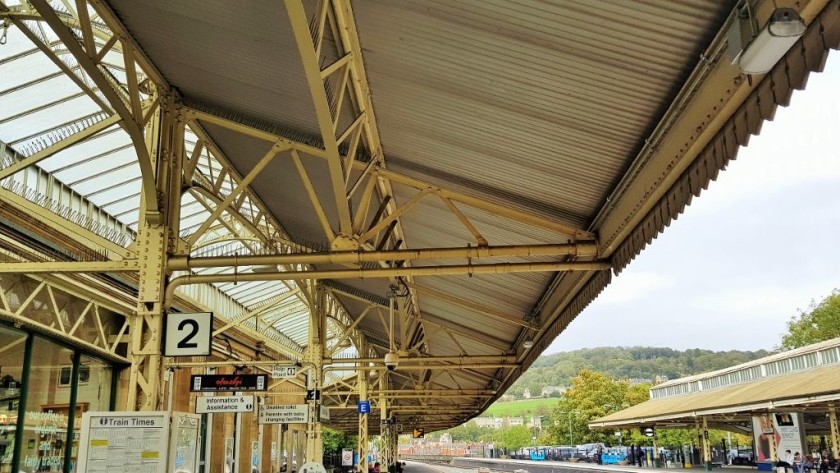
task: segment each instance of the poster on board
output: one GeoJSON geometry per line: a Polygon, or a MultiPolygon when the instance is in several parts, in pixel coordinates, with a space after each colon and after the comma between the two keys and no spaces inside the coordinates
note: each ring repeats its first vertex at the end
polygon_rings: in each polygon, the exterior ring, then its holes
{"type": "Polygon", "coordinates": [[[756,462],[772,462],[784,458],[786,450],[790,450],[792,454],[803,453],[803,442],[802,419],[800,413],[773,413],[753,417],[753,432],[756,448],[756,462]],[[770,457],[770,442],[775,439],[776,450],[777,454],[775,459],[770,457]]]}
{"type": "Polygon", "coordinates": [[[198,473],[198,449],[200,421],[201,417],[195,414],[181,413],[172,413],[172,420],[170,450],[170,456],[168,472],[185,473],[198,473]]]}

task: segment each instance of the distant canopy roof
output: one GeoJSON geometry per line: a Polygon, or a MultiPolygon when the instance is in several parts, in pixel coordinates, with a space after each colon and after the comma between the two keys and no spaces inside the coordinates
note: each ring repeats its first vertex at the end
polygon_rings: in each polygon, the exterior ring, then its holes
{"type": "Polygon", "coordinates": [[[692,425],[704,416],[711,416],[714,420],[724,422],[755,414],[778,410],[823,411],[831,404],[840,400],[840,337],[828,341],[777,354],[722,370],[696,375],[667,382],[653,388],[652,392],[680,385],[693,384],[697,388],[687,394],[679,393],[661,396],[612,414],[596,419],[588,425],[592,428],[619,428],[645,425],[666,424],[674,426],[678,424],[692,425]],[[737,382],[721,387],[719,382],[723,377],[746,372],[755,374],[751,381],[737,382]]]}

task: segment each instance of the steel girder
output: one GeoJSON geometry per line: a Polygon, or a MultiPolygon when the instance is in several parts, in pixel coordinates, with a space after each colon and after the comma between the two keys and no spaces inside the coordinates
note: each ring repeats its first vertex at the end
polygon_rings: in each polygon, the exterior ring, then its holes
{"type": "MultiPolygon", "coordinates": [[[[497,214],[519,224],[524,224],[553,231],[563,236],[563,241],[570,239],[583,242],[596,240],[596,235],[543,216],[497,204],[482,198],[436,185],[401,173],[389,170],[379,162],[371,160],[366,163],[354,158],[351,164],[353,170],[363,173],[359,179],[363,182],[373,178],[374,184],[378,178],[418,190],[413,198],[401,205],[394,205],[393,213],[376,212],[379,216],[367,225],[371,216],[370,207],[372,194],[365,192],[363,202],[354,217],[362,222],[355,228],[353,236],[357,242],[348,248],[375,249],[368,241],[387,228],[389,224],[407,212],[423,198],[434,196],[445,202],[456,203],[497,214]]],[[[206,122],[255,138],[272,143],[282,142],[300,154],[321,159],[329,159],[323,149],[285,137],[272,130],[279,127],[263,123],[243,115],[216,110],[211,106],[191,101],[185,107],[185,115],[189,118],[206,122]]],[[[454,204],[448,209],[469,229],[475,228],[454,204]]],[[[483,246],[487,241],[480,235],[476,237],[478,243],[483,246]]],[[[391,203],[393,199],[385,195],[382,200],[391,203]]],[[[350,156],[345,156],[344,161],[351,162],[350,156]]]]}
{"type": "MultiPolygon", "coordinates": [[[[19,28],[109,116],[94,120],[87,129],[87,134],[94,134],[117,121],[129,136],[134,146],[141,172],[143,194],[147,200],[147,218],[158,223],[162,209],[159,205],[155,183],[155,167],[146,142],[145,128],[153,112],[156,95],[167,90],[141,90],[140,84],[150,68],[136,52],[137,48],[128,35],[118,36],[112,28],[112,36],[105,40],[102,30],[94,27],[94,23],[89,14],[88,5],[85,1],[76,2],[77,8],[73,13],[56,11],[47,0],[32,0],[12,9],[0,3],[0,10],[19,28]],[[119,41],[128,83],[122,84],[116,79],[105,61],[105,57],[119,41]],[[34,21],[42,21],[49,26],[61,43],[55,44],[49,41],[40,28],[30,25],[34,21]],[[58,46],[65,47],[69,55],[59,53],[58,46]],[[144,102],[151,97],[152,107],[145,107],[144,102]],[[138,70],[138,62],[144,65],[145,72],[138,70]],[[81,38],[73,31],[79,31],[81,38]]],[[[54,154],[57,150],[46,149],[31,156],[27,165],[54,154]]],[[[66,143],[57,147],[64,148],[66,143]]]]}
{"type": "MultiPolygon", "coordinates": [[[[294,163],[316,209],[323,206],[301,163],[305,156],[327,159],[339,218],[337,235],[320,211],[318,216],[335,249],[371,250],[399,249],[405,241],[398,219],[424,198],[438,197],[476,240],[477,245],[488,248],[489,243],[457,205],[468,206],[493,212],[517,222],[549,229],[577,241],[595,239],[593,234],[538,216],[497,205],[482,199],[440,187],[385,169],[350,4],[343,0],[321,2],[316,13],[317,26],[311,35],[300,2],[286,1],[318,115],[323,148],[312,147],[194,109],[184,108],[149,60],[145,57],[107,6],[99,0],[79,1],[75,12],[54,11],[45,0],[36,0],[33,8],[15,12],[19,21],[39,20],[61,31],[60,39],[81,66],[78,73],[65,65],[62,69],[109,114],[101,119],[118,122],[129,134],[141,160],[145,211],[140,220],[145,225],[134,250],[145,262],[105,263],[95,269],[114,271],[134,264],[146,284],[141,289],[138,320],[145,329],[134,345],[141,374],[132,373],[135,392],[146,393],[144,407],[158,402],[154,388],[160,373],[147,367],[160,365],[154,349],[159,340],[146,336],[156,330],[164,298],[160,295],[168,258],[214,248],[226,241],[237,241],[252,253],[271,251],[312,251],[294,244],[247,185],[260,169],[241,177],[200,126],[198,120],[214,123],[274,142],[276,152],[284,151],[294,163]],[[190,215],[207,216],[187,234],[176,182],[182,185],[202,210],[190,215]],[[121,51],[127,83],[116,81],[102,62],[110,51],[121,51]],[[414,197],[399,205],[392,196],[391,182],[418,190],[414,197]],[[337,59],[322,69],[318,61],[324,44],[335,44],[337,59]],[[347,201],[360,191],[363,205],[352,215],[347,201]],[[150,137],[162,130],[170,141],[163,146],[150,137]],[[351,113],[350,126],[339,130],[341,113],[351,113]],[[382,203],[378,210],[372,209],[374,192],[382,203]],[[339,145],[346,145],[347,153],[339,152],[339,145]],[[354,171],[361,173],[354,181],[350,179],[354,171]]],[[[383,278],[407,273],[410,285],[409,300],[402,310],[416,316],[416,290],[409,273],[420,274],[422,270],[391,268],[385,260],[379,261],[383,278]]],[[[421,323],[412,319],[413,331],[422,334],[414,349],[422,345],[425,324],[468,337],[465,328],[448,326],[432,317],[421,323]]],[[[609,269],[605,263],[563,263],[558,265],[528,266],[528,270],[609,269]]],[[[351,333],[365,314],[353,319],[336,299],[327,304],[351,333]]],[[[478,269],[471,265],[456,269],[458,273],[492,272],[527,269],[513,266],[478,269]]],[[[60,66],[65,63],[52,46],[42,41],[42,49],[60,66]]],[[[478,336],[487,346],[503,351],[510,348],[507,343],[478,336]]],[[[300,277],[314,277],[300,264],[286,268],[300,277]]],[[[459,376],[485,378],[463,369],[459,376]]],[[[459,300],[462,305],[480,308],[475,302],[459,300]]],[[[458,298],[448,294],[433,294],[451,301],[458,298]]],[[[75,265],[75,272],[84,271],[84,265],[75,265]]],[[[72,263],[61,268],[73,272],[72,263]]],[[[277,159],[273,153],[263,161],[277,159]]],[[[37,264],[28,268],[37,272],[37,264]]]]}
{"type": "Polygon", "coordinates": [[[106,298],[96,297],[86,288],[69,281],[9,274],[0,276],[0,319],[10,322],[19,327],[27,328],[45,336],[65,341],[80,347],[103,359],[120,364],[127,364],[129,360],[120,354],[119,345],[126,342],[125,336],[129,328],[128,309],[115,304],[106,298]]]}
{"type": "MultiPolygon", "coordinates": [[[[196,121],[188,124],[187,135],[193,135],[193,147],[184,165],[184,183],[191,189],[206,187],[212,191],[196,198],[212,215],[186,243],[193,242],[201,238],[196,246],[205,247],[208,233],[218,237],[219,231],[211,232],[208,223],[217,220],[221,222],[220,231],[234,233],[232,240],[243,241],[249,239],[265,244],[277,239],[300,252],[301,247],[288,241],[277,224],[245,185],[240,185],[242,178],[233,171],[213,142],[196,121]],[[245,234],[236,234],[234,221],[241,223],[259,239],[245,234]],[[225,183],[238,192],[235,200],[225,196],[225,183]],[[222,195],[225,201],[221,202],[217,195],[222,195]]],[[[79,2],[77,11],[56,11],[55,15],[68,27],[84,37],[84,46],[94,51],[99,45],[98,57],[101,62],[110,51],[123,51],[126,63],[131,61],[125,53],[127,47],[114,31],[124,31],[105,19],[113,17],[103,4],[95,1],[89,5],[79,2]],[[96,10],[96,28],[91,27],[88,7],[105,9],[104,13],[96,10]],[[95,40],[88,38],[92,34],[95,40]]],[[[36,150],[34,155],[3,170],[4,175],[8,175],[92,136],[124,118],[115,114],[92,124],[43,150],[36,150]]],[[[141,265],[135,260],[130,259],[123,262],[62,262],[52,266],[52,271],[83,272],[103,272],[138,271],[141,265]]],[[[68,75],[76,71],[75,81],[104,109],[110,105],[97,94],[96,84],[91,85],[89,75],[84,70],[80,72],[68,67],[62,67],[68,75]]],[[[145,90],[149,88],[150,76],[160,89],[169,90],[156,71],[146,75],[151,68],[148,60],[137,58],[137,62],[143,65],[136,71],[145,90]]],[[[5,12],[21,21],[46,21],[47,15],[26,5],[5,12]]],[[[38,272],[50,270],[46,265],[35,263],[12,264],[2,270],[9,272],[27,271],[38,272]]],[[[143,125],[148,125],[157,112],[159,98],[144,101],[143,125]]],[[[137,91],[131,74],[126,84],[112,81],[119,95],[126,97],[126,90],[137,91]]],[[[64,59],[55,51],[51,57],[60,67],[65,63],[64,59]]],[[[48,46],[55,49],[55,45],[41,40],[43,51],[48,46]]],[[[181,241],[173,251],[182,251],[185,246],[181,241]]],[[[152,149],[154,145],[146,143],[145,148],[152,149]]],[[[30,38],[35,39],[35,33],[30,32],[30,38]]],[[[125,69],[129,70],[133,64],[127,64],[125,69]]],[[[51,26],[57,25],[53,22],[46,22],[51,26]]],[[[163,196],[174,193],[162,192],[163,196]]]]}

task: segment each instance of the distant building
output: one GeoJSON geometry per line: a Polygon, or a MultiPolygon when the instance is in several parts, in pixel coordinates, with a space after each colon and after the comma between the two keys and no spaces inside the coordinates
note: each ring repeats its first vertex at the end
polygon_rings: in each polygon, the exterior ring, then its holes
{"type": "Polygon", "coordinates": [[[496,418],[492,417],[478,417],[474,419],[477,427],[482,428],[496,428],[496,418]]]}
{"type": "Polygon", "coordinates": [[[634,386],[644,384],[651,384],[652,380],[648,378],[631,378],[627,380],[631,386],[634,386]]]}
{"type": "Polygon", "coordinates": [[[541,429],[542,427],[542,416],[532,416],[530,420],[527,426],[527,427],[532,428],[536,428],[541,429]]]}
{"type": "Polygon", "coordinates": [[[561,394],[565,393],[568,388],[565,386],[547,386],[542,388],[541,395],[543,397],[549,397],[555,393],[561,394]]]}
{"type": "MultiPolygon", "coordinates": [[[[495,417],[490,416],[486,417],[480,417],[473,419],[477,427],[499,429],[515,426],[521,426],[526,425],[525,420],[522,416],[510,417],[495,417]]],[[[538,422],[537,427],[541,427],[540,418],[532,418],[527,425],[532,428],[533,426],[534,419],[538,422]]]]}
{"type": "Polygon", "coordinates": [[[523,398],[526,399],[531,399],[531,393],[529,389],[527,388],[526,388],[523,393],[523,398]]]}
{"type": "Polygon", "coordinates": [[[669,377],[666,375],[656,375],[654,379],[654,384],[658,385],[659,384],[669,381],[669,377]]]}
{"type": "Polygon", "coordinates": [[[505,401],[512,401],[516,399],[516,397],[510,394],[505,394],[501,396],[499,400],[504,402],[505,401]]]}
{"type": "Polygon", "coordinates": [[[447,444],[451,444],[452,442],[452,438],[450,434],[449,433],[446,433],[442,434],[440,439],[440,443],[447,444]]]}

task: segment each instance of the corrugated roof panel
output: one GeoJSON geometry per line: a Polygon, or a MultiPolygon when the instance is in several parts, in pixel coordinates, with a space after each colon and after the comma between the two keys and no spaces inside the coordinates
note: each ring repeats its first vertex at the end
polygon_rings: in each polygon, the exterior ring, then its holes
{"type": "Polygon", "coordinates": [[[441,181],[467,179],[489,189],[506,190],[505,201],[563,207],[576,220],[588,221],[600,205],[611,184],[620,176],[641,143],[640,137],[654,124],[705,43],[696,38],[711,35],[707,31],[729,8],[695,0],[672,10],[669,5],[639,3],[631,8],[620,2],[546,4],[538,1],[497,1],[473,2],[360,2],[354,7],[386,155],[393,168],[426,176],[431,168],[441,181]]]}
{"type": "Polygon", "coordinates": [[[318,130],[313,106],[304,76],[299,54],[283,3],[252,0],[232,4],[224,2],[161,2],[150,0],[114,0],[108,2],[169,82],[185,95],[227,108],[262,118],[281,122],[301,131],[314,132],[318,130]]]}
{"type": "MultiPolygon", "coordinates": [[[[409,247],[416,248],[443,246],[464,247],[468,244],[476,245],[476,239],[438,197],[431,195],[425,198],[400,219],[409,237],[409,247]]],[[[501,215],[454,202],[459,211],[463,213],[490,245],[545,244],[564,242],[569,236],[529,224],[515,222],[501,215]]],[[[566,223],[561,214],[557,216],[558,209],[543,207],[532,213],[566,223]]],[[[405,202],[415,194],[414,190],[409,191],[399,186],[394,186],[395,195],[399,203],[405,202]]]]}

